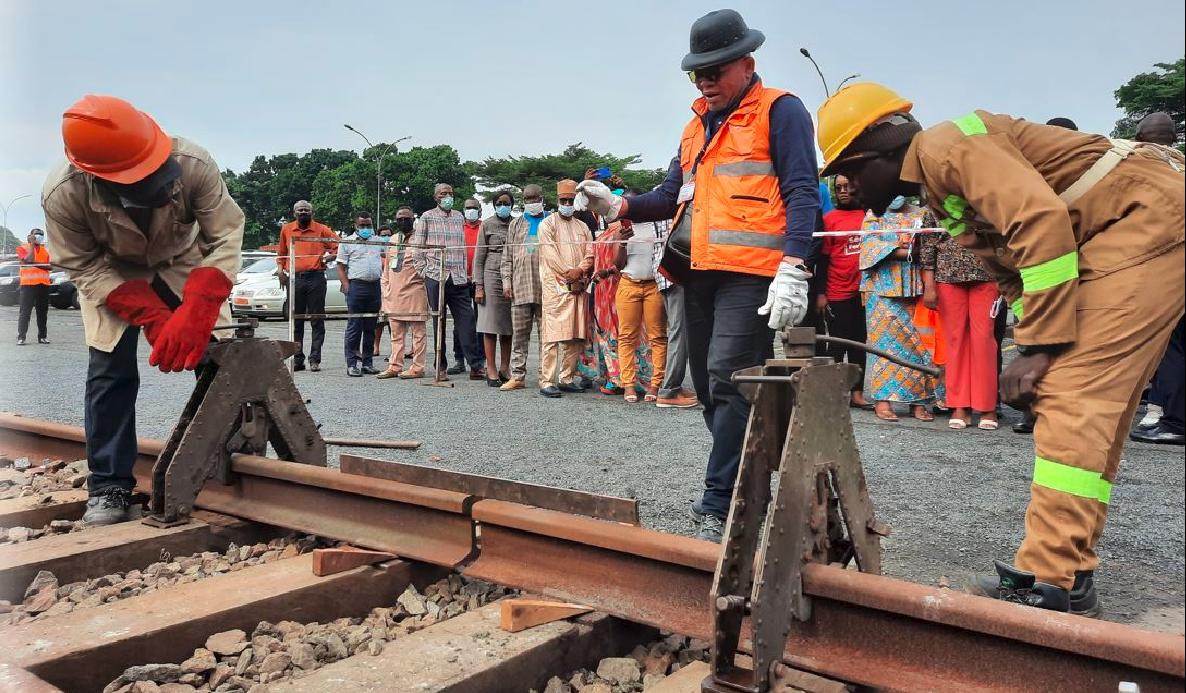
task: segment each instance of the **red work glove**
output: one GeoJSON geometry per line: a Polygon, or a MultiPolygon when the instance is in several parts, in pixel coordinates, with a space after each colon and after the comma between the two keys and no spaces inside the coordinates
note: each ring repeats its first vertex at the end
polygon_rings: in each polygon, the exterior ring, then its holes
{"type": "Polygon", "coordinates": [[[183,290],[182,303],[164,326],[149,358],[150,365],[157,366],[163,372],[175,372],[194,369],[203,356],[223,304],[230,294],[232,287],[230,279],[220,270],[210,267],[198,267],[191,272],[183,290]]]}
{"type": "Polygon", "coordinates": [[[105,304],[110,310],[130,324],[143,328],[147,342],[154,344],[172,313],[146,280],[131,280],[123,283],[108,295],[105,304]]]}

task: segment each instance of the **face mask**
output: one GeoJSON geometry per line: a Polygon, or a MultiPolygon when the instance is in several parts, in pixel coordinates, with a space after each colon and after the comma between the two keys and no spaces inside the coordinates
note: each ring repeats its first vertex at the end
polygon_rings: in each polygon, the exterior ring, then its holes
{"type": "Polygon", "coordinates": [[[447,211],[451,210],[453,208],[454,200],[452,196],[449,196],[444,198],[438,203],[440,208],[447,211]]]}
{"type": "Polygon", "coordinates": [[[561,215],[565,217],[571,217],[575,212],[575,207],[572,205],[558,205],[558,210],[561,215]]]}
{"type": "Polygon", "coordinates": [[[311,221],[311,213],[298,213],[296,216],[296,220],[301,227],[307,227],[311,221]]]}
{"type": "Polygon", "coordinates": [[[611,190],[611,193],[616,196],[621,196],[625,193],[624,189],[619,188],[617,189],[611,190]]]}
{"type": "Polygon", "coordinates": [[[40,234],[34,234],[32,237],[32,242],[38,245],[42,245],[45,243],[45,239],[44,235],[40,234]]]}
{"type": "Polygon", "coordinates": [[[507,205],[501,205],[494,208],[497,216],[501,219],[508,219],[511,215],[511,207],[507,205]]]}
{"type": "Polygon", "coordinates": [[[480,210],[471,208],[464,211],[464,216],[466,220],[471,221],[475,221],[479,219],[480,215],[480,210]]]}
{"type": "Polygon", "coordinates": [[[413,226],[413,218],[399,218],[395,220],[397,229],[406,233],[411,231],[413,226]]]}
{"type": "Polygon", "coordinates": [[[894,198],[891,202],[888,207],[888,211],[896,211],[902,208],[906,201],[906,197],[899,195],[894,198]]]}
{"type": "Polygon", "coordinates": [[[532,216],[539,216],[543,214],[544,210],[544,206],[542,202],[529,202],[531,203],[526,203],[524,208],[526,213],[532,216]]]}
{"type": "Polygon", "coordinates": [[[373,233],[373,229],[369,227],[358,228],[356,233],[360,239],[365,240],[369,239],[373,233]]]}

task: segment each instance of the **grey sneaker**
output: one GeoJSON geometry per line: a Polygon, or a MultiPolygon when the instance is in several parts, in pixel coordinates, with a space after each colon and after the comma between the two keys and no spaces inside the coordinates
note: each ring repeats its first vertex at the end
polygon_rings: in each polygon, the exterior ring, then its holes
{"type": "Polygon", "coordinates": [[[697,533],[696,538],[717,543],[722,541],[725,520],[712,514],[704,514],[697,533]]]}
{"type": "Polygon", "coordinates": [[[130,510],[131,500],[131,493],[123,488],[115,488],[103,489],[88,498],[86,510],[82,520],[86,525],[96,526],[109,525],[127,521],[132,519],[130,510]]]}

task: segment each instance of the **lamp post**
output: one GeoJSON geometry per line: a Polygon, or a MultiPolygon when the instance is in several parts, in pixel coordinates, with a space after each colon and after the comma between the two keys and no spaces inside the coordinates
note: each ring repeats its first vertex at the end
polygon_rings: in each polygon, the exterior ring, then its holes
{"type": "MultiPolygon", "coordinates": [[[[410,139],[412,136],[404,136],[387,145],[383,151],[378,155],[376,185],[376,215],[374,221],[377,227],[382,223],[381,216],[381,203],[382,171],[383,157],[393,148],[397,149],[397,145],[401,142],[410,139]]],[[[350,131],[360,136],[371,149],[375,146],[366,135],[359,131],[349,124],[342,125],[350,131]]]]}
{"type": "MultiPolygon", "coordinates": [[[[2,225],[6,232],[11,233],[7,223],[9,208],[18,201],[25,198],[32,197],[32,194],[24,194],[14,198],[6,205],[0,206],[0,211],[2,211],[2,225]]],[[[8,250],[7,245],[7,233],[3,237],[3,241],[0,241],[0,254],[7,254],[8,250]]],[[[15,238],[17,234],[13,234],[15,238]]]]}

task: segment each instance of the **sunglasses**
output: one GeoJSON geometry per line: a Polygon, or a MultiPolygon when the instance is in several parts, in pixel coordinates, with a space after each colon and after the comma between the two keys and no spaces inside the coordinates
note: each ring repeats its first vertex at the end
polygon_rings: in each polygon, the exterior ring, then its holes
{"type": "Polygon", "coordinates": [[[714,81],[718,80],[723,70],[733,62],[728,63],[698,68],[687,73],[689,78],[692,83],[696,83],[700,79],[704,79],[708,81],[714,81]]]}

